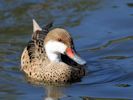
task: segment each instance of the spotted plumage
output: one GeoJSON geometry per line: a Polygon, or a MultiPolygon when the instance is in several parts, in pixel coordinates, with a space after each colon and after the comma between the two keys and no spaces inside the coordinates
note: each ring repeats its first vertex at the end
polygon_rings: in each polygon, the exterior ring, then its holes
{"type": "Polygon", "coordinates": [[[57,82],[62,83],[78,81],[80,80],[83,75],[84,77],[85,72],[84,68],[81,66],[79,66],[79,64],[84,65],[85,63],[85,61],[76,56],[76,51],[75,53],[73,42],[71,37],[69,33],[65,30],[60,28],[56,28],[50,31],[49,30],[52,26],[52,24],[51,23],[45,26],[45,28],[43,29],[37,24],[35,20],[33,20],[33,24],[34,30],[32,37],[32,38],[28,43],[23,52],[21,58],[21,68],[26,74],[29,77],[39,81],[50,82],[57,82]],[[68,50],[71,48],[73,50],[68,50]],[[71,60],[73,59],[74,61],[71,60]]]}

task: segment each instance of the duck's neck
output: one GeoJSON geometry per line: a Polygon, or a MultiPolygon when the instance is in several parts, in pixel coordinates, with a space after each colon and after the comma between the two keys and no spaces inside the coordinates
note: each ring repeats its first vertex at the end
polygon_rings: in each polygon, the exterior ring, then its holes
{"type": "Polygon", "coordinates": [[[45,44],[45,47],[46,53],[50,61],[59,62],[61,61],[61,53],[62,55],[65,51],[67,47],[64,43],[56,41],[51,40],[49,41],[45,44]]]}
{"type": "Polygon", "coordinates": [[[61,62],[61,55],[60,54],[52,53],[48,53],[47,55],[50,61],[53,62],[61,62]]]}

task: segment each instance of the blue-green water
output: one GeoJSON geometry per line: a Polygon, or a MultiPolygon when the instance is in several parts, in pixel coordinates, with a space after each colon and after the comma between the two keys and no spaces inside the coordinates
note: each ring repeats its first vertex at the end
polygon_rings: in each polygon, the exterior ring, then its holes
{"type": "Polygon", "coordinates": [[[66,0],[4,0],[0,0],[0,100],[44,100],[49,97],[53,98],[55,100],[118,100],[126,100],[133,99],[133,1],[131,0],[66,0]],[[58,86],[58,87],[38,85],[34,85],[30,83],[25,79],[24,75],[20,70],[20,57],[23,50],[29,40],[32,33],[32,18],[34,18],[39,22],[41,26],[45,25],[49,21],[54,20],[54,27],[62,27],[67,29],[71,33],[74,40],[75,46],[77,50],[87,62],[86,71],[88,72],[86,76],[79,82],[72,84],[68,86],[58,86]]]}

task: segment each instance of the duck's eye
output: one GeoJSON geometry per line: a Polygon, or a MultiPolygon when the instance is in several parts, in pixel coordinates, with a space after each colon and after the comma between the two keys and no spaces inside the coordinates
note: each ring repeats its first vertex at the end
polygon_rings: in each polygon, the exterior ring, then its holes
{"type": "Polygon", "coordinates": [[[59,38],[58,41],[61,42],[63,40],[59,38]]]}

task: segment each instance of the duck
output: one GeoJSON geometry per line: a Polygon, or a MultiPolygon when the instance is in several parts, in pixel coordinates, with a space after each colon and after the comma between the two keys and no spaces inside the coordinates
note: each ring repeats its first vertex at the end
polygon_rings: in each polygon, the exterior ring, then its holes
{"type": "Polygon", "coordinates": [[[75,82],[81,80],[81,79],[85,74],[85,70],[84,65],[86,65],[86,61],[82,59],[76,51],[74,47],[73,39],[68,31],[62,28],[55,28],[51,29],[51,28],[53,25],[53,23],[51,23],[47,24],[44,28],[41,28],[34,18],[33,21],[33,32],[31,40],[29,41],[27,45],[24,49],[21,56],[21,69],[25,74],[26,76],[30,78],[38,81],[42,81],[48,83],[62,83],[75,82]]]}

